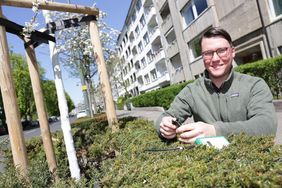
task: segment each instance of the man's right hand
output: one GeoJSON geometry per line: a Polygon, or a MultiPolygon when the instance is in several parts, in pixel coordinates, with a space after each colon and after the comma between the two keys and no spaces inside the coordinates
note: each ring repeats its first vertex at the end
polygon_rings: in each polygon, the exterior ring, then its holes
{"type": "Polygon", "coordinates": [[[161,122],[160,125],[160,132],[161,136],[167,139],[172,139],[176,137],[176,130],[178,127],[171,122],[176,120],[177,119],[169,116],[165,116],[167,117],[163,117],[161,122]]]}

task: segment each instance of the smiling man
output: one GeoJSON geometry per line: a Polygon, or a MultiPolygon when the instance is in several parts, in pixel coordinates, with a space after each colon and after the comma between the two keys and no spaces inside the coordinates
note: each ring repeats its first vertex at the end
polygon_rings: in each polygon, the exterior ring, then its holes
{"type": "Polygon", "coordinates": [[[170,140],[175,139],[178,133],[178,140],[187,143],[194,143],[197,138],[208,136],[227,136],[231,134],[237,134],[242,132],[252,135],[264,135],[275,134],[277,127],[277,119],[272,99],[271,91],[263,79],[239,73],[233,71],[232,63],[235,56],[235,52],[230,35],[224,29],[216,27],[212,27],[202,35],[200,43],[201,43],[202,55],[205,68],[204,76],[187,85],[175,98],[169,109],[160,116],[156,122],[156,126],[159,136],[163,139],[170,140]],[[187,118],[193,116],[195,123],[182,124],[187,118]]]}

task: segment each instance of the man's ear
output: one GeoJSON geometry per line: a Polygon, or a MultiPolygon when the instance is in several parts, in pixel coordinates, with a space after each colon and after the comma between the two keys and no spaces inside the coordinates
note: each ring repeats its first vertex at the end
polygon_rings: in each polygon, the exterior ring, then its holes
{"type": "Polygon", "coordinates": [[[231,48],[232,52],[231,50],[232,56],[234,59],[236,52],[234,47],[231,48]]]}

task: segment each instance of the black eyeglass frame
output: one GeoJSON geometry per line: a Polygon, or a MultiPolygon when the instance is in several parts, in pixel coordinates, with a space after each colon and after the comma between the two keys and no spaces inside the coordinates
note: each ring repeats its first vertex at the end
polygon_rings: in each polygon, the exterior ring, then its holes
{"type": "Polygon", "coordinates": [[[203,58],[203,59],[207,60],[211,60],[213,57],[215,52],[218,56],[218,57],[222,58],[226,57],[228,53],[227,53],[230,48],[233,48],[231,47],[222,47],[224,48],[219,48],[215,50],[208,50],[201,53],[203,58]]]}

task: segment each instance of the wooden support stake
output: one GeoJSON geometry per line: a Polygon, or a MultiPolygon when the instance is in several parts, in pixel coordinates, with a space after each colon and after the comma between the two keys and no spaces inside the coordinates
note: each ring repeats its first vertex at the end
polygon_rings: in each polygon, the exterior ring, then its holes
{"type": "MultiPolygon", "coordinates": [[[[56,176],[57,165],[52,142],[47,118],[47,114],[45,105],[44,101],[43,92],[41,86],[40,80],[39,71],[34,50],[34,49],[31,45],[26,48],[26,54],[29,71],[32,85],[35,102],[38,116],[40,125],[41,133],[42,138],[48,164],[49,165],[49,169],[52,174],[56,176]]],[[[24,38],[25,41],[27,44],[30,39],[24,38]]]]}
{"type": "Polygon", "coordinates": [[[86,14],[99,16],[99,11],[97,8],[93,7],[89,7],[71,4],[65,4],[61,3],[53,2],[42,0],[0,0],[0,5],[12,6],[17,7],[28,8],[32,8],[34,2],[35,4],[35,2],[39,3],[39,9],[49,10],[56,11],[68,12],[86,14]]]}
{"type": "Polygon", "coordinates": [[[106,108],[106,112],[109,125],[112,129],[113,132],[117,131],[117,127],[114,125],[118,122],[117,121],[116,113],[113,100],[111,88],[105,63],[101,42],[99,36],[99,31],[97,26],[96,21],[91,21],[89,24],[89,28],[90,36],[93,47],[99,74],[103,93],[105,101],[106,108]]]}
{"type": "MultiPolygon", "coordinates": [[[[11,65],[10,63],[8,46],[7,41],[6,31],[5,27],[0,25],[0,83],[3,101],[6,118],[9,134],[11,146],[13,157],[14,165],[20,169],[25,175],[27,171],[27,156],[22,127],[21,122],[21,117],[19,112],[19,108],[16,100],[16,96],[13,78],[12,77],[11,65]]],[[[0,17],[3,17],[2,12],[1,5],[0,8],[0,17]]]]}

